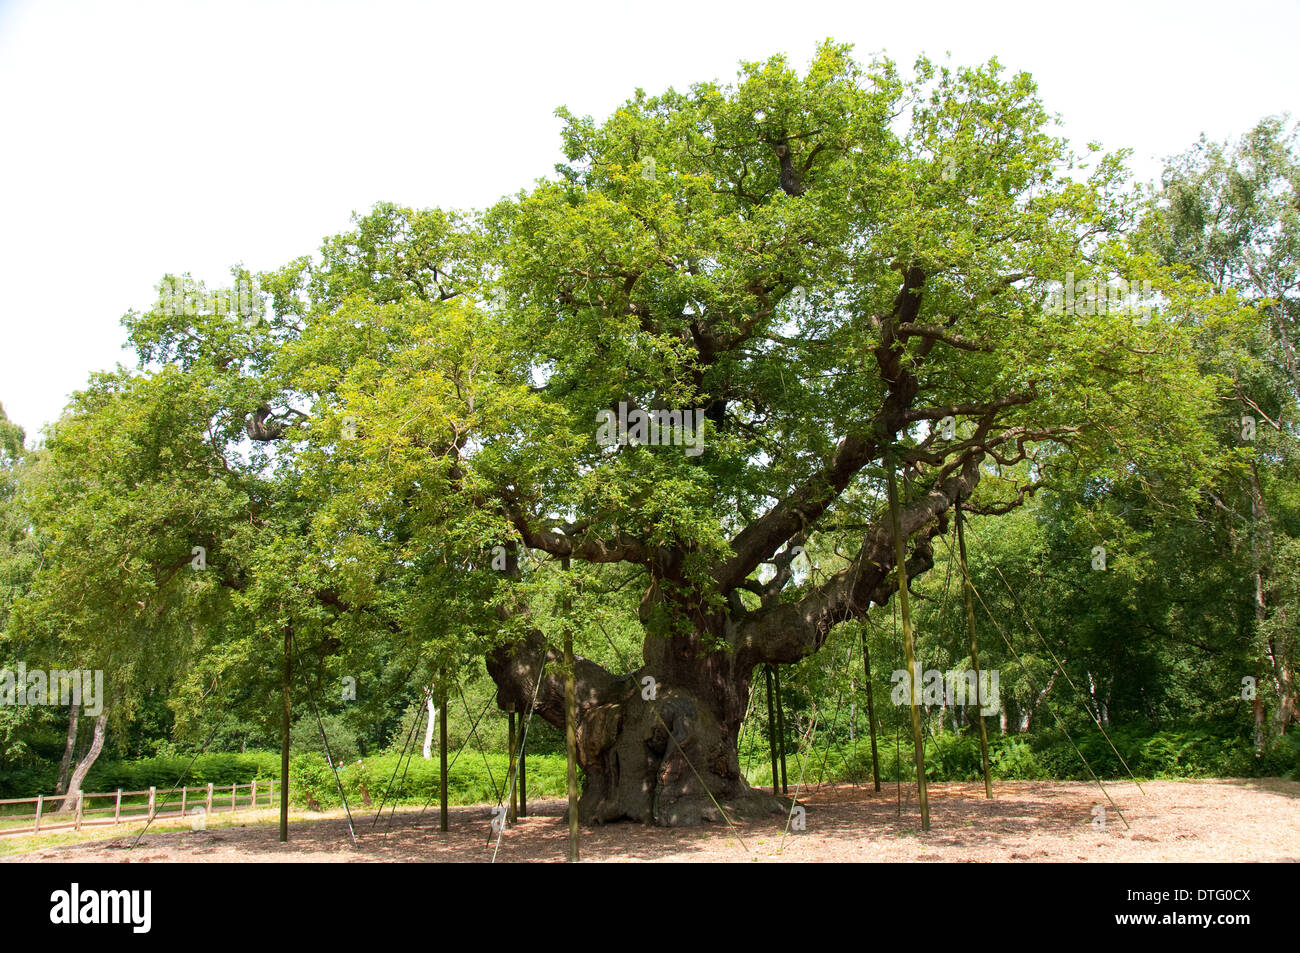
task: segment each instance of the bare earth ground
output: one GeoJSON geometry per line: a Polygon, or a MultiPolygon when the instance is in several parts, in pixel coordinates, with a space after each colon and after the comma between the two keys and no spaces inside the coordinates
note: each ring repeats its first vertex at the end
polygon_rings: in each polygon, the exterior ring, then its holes
{"type": "MultiPolygon", "coordinates": [[[[808,790],[799,800],[806,806],[806,831],[783,834],[784,818],[695,829],[663,829],[627,823],[582,829],[581,849],[583,861],[807,862],[812,861],[1004,861],[1189,862],[1300,861],[1300,781],[1266,780],[1144,781],[1142,794],[1131,782],[1106,785],[1129,828],[1094,784],[1067,782],[998,782],[995,801],[984,800],[982,784],[933,784],[929,789],[932,831],[920,834],[915,789],[903,785],[900,817],[895,786],[887,783],[881,793],[848,784],[808,790]],[[1092,826],[1098,803],[1106,805],[1105,828],[1092,826]]],[[[389,813],[372,828],[373,814],[354,813],[360,846],[351,846],[342,813],[292,823],[290,844],[280,846],[273,813],[261,812],[250,826],[146,833],[136,850],[127,850],[137,831],[92,842],[40,847],[9,857],[14,861],[144,862],[355,861],[488,862],[494,855],[489,840],[491,806],[451,808],[449,834],[439,834],[436,805],[422,814],[415,808],[399,809],[389,827],[389,813]]],[[[567,828],[562,819],[564,801],[553,799],[530,804],[531,814],[501,836],[497,861],[563,861],[567,853],[567,828]]]]}

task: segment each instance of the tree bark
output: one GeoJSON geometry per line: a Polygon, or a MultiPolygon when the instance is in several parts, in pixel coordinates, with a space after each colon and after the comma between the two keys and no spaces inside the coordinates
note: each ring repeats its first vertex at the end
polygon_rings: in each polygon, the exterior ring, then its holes
{"type": "Polygon", "coordinates": [[[55,794],[65,794],[67,786],[69,774],[78,736],[79,718],[79,707],[73,704],[69,709],[67,733],[65,747],[60,766],[55,790],[55,794]]]}
{"type": "MultiPolygon", "coordinates": [[[[770,794],[751,789],[741,774],[737,746],[753,664],[743,669],[727,651],[697,657],[664,658],[665,666],[648,664],[625,676],[613,676],[583,657],[575,657],[576,758],[587,779],[578,804],[578,819],[586,824],[630,820],[666,826],[685,826],[707,821],[724,822],[720,807],[730,810],[732,820],[784,811],[783,804],[770,794]],[[648,674],[656,680],[655,698],[643,697],[642,678],[648,674]]],[[[512,702],[526,711],[543,657],[548,660],[548,671],[537,694],[536,714],[558,728],[564,729],[564,679],[550,676],[551,665],[559,669],[560,656],[535,639],[511,652],[500,650],[488,660],[488,670],[498,685],[498,702],[503,708],[512,702]]]]}
{"type": "Polygon", "coordinates": [[[91,746],[76,766],[70,778],[65,798],[58,813],[71,812],[75,807],[76,797],[81,791],[81,787],[86,775],[100,755],[103,747],[108,714],[106,710],[97,717],[94,726],[91,746]]]}
{"type": "MultiPolygon", "coordinates": [[[[1259,480],[1257,468],[1251,464],[1249,487],[1252,517],[1251,543],[1253,568],[1254,605],[1257,634],[1263,628],[1268,618],[1267,592],[1268,588],[1266,567],[1272,565],[1274,550],[1271,520],[1259,480]]],[[[1278,700],[1275,724],[1279,734],[1284,734],[1290,723],[1297,718],[1300,703],[1297,699],[1296,685],[1286,652],[1280,650],[1272,637],[1263,637],[1262,655],[1272,679],[1278,700]]]]}
{"type": "Polygon", "coordinates": [[[1269,662],[1273,672],[1274,683],[1279,701],[1276,721],[1279,734],[1284,734],[1289,724],[1298,718],[1297,691],[1293,672],[1287,658],[1287,653],[1279,649],[1275,639],[1271,637],[1266,640],[1266,649],[1269,662]]]}
{"type": "Polygon", "coordinates": [[[425,702],[428,715],[424,740],[422,750],[423,759],[427,761],[432,759],[432,751],[433,737],[436,729],[439,712],[435,705],[434,696],[434,689],[431,685],[426,693],[425,702]]]}
{"type": "Polygon", "coordinates": [[[1020,726],[1020,732],[1025,733],[1030,730],[1034,717],[1054,685],[1056,674],[1054,673],[1049,679],[1042,691],[1037,693],[1031,705],[1023,711],[1020,726]]]}

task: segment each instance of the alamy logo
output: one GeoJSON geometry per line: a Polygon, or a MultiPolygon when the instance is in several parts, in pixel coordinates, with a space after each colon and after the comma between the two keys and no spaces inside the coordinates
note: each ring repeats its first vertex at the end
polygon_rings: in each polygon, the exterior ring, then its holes
{"type": "Polygon", "coordinates": [[[77,670],[27,670],[25,663],[19,662],[14,669],[0,668],[0,705],[35,706],[52,705],[85,707],[87,715],[96,716],[102,713],[103,695],[103,670],[77,670]]]}
{"type": "Polygon", "coordinates": [[[895,686],[890,694],[893,705],[910,705],[912,697],[917,697],[925,705],[945,704],[951,707],[980,706],[980,714],[987,716],[996,715],[1000,711],[998,670],[981,670],[977,679],[975,670],[954,670],[946,673],[933,669],[925,671],[923,677],[918,666],[910,688],[906,670],[895,670],[890,677],[895,686]]]}
{"type": "Polygon", "coordinates": [[[52,906],[50,913],[50,923],[64,925],[89,924],[131,924],[134,933],[148,933],[151,928],[151,890],[82,890],[77,882],[73,882],[69,890],[57,890],[50,895],[52,906]]]}
{"type": "Polygon", "coordinates": [[[265,306],[262,301],[260,286],[255,282],[240,279],[232,289],[207,290],[202,284],[186,279],[163,279],[157,287],[159,297],[156,307],[162,313],[173,316],[180,315],[191,317],[206,313],[237,317],[246,326],[251,327],[261,322],[265,306]]]}
{"type": "Polygon", "coordinates": [[[1045,308],[1051,314],[1067,314],[1079,316],[1117,314],[1137,314],[1142,324],[1152,317],[1154,294],[1152,283],[1148,280],[1130,282],[1121,278],[1114,282],[1097,279],[1077,279],[1072,271],[1066,274],[1065,282],[1050,289],[1045,308]]]}
{"type": "Polygon", "coordinates": [[[601,409],[595,415],[599,425],[596,431],[597,443],[603,447],[630,445],[665,446],[671,445],[684,446],[688,457],[700,456],[704,450],[703,440],[704,410],[628,409],[627,402],[619,402],[617,416],[613,410],[601,409]]]}

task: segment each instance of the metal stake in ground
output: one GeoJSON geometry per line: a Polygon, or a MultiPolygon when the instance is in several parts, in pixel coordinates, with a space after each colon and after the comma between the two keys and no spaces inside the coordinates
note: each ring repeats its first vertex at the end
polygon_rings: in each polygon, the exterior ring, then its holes
{"type": "Polygon", "coordinates": [[[955,502],[955,518],[961,571],[963,578],[971,663],[975,675],[976,697],[976,718],[979,730],[983,771],[987,798],[993,799],[990,764],[988,755],[987,732],[982,709],[984,703],[980,696],[980,673],[971,580],[968,571],[961,500],[955,502]]]}
{"type": "Polygon", "coordinates": [[[917,688],[921,680],[915,656],[911,624],[906,565],[906,542],[903,535],[895,473],[895,462],[891,454],[886,468],[887,490],[895,548],[898,588],[899,606],[904,638],[905,658],[909,688],[910,710],[917,776],[918,796],[923,832],[930,829],[922,733],[917,694],[917,688]]]}

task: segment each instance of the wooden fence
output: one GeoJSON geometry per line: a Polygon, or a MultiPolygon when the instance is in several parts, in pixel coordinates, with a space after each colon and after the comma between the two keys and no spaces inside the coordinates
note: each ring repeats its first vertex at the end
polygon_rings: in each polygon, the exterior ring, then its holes
{"type": "Polygon", "coordinates": [[[155,818],[206,817],[216,814],[275,806],[279,782],[275,780],[255,780],[249,783],[215,787],[212,783],[175,789],[160,789],[153,787],[143,791],[117,791],[109,793],[79,793],[75,795],[42,795],[34,798],[0,799],[0,835],[69,829],[80,830],[84,827],[148,821],[155,818]],[[12,805],[33,804],[33,813],[8,813],[12,805]],[[69,798],[76,799],[73,810],[65,814],[56,813],[69,798]],[[92,806],[98,800],[101,806],[92,806]],[[134,800],[147,797],[147,801],[134,800]]]}

